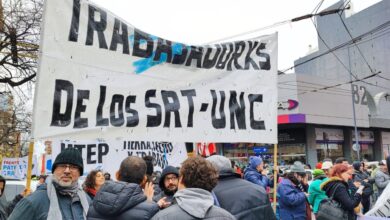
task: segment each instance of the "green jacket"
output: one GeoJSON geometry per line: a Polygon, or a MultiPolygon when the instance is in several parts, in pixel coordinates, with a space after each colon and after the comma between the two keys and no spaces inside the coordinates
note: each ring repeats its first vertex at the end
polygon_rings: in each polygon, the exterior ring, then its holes
{"type": "Polygon", "coordinates": [[[312,205],[313,209],[313,213],[317,213],[321,202],[323,199],[327,198],[327,197],[324,190],[323,192],[320,187],[322,183],[329,179],[328,178],[324,176],[316,179],[310,184],[308,191],[309,195],[308,200],[311,205],[312,205]]]}

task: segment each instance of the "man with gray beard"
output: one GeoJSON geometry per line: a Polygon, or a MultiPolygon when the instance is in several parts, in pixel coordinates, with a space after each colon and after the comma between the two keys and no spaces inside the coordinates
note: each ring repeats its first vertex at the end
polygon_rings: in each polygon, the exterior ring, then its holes
{"type": "Polygon", "coordinates": [[[83,161],[80,152],[74,148],[67,148],[58,155],[53,163],[52,170],[53,175],[46,181],[47,183],[40,186],[38,188],[34,193],[20,201],[15,208],[9,218],[11,220],[62,220],[84,220],[88,211],[89,206],[89,202],[85,193],[78,183],[79,176],[83,174],[83,161]]]}

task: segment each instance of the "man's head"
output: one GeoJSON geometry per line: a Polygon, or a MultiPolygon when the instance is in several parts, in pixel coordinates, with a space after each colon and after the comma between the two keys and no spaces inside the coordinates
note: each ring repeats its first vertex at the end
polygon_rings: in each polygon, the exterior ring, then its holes
{"type": "Polygon", "coordinates": [[[290,174],[291,172],[300,183],[306,175],[306,172],[303,164],[299,161],[295,161],[293,165],[290,168],[290,174]]]}
{"type": "Polygon", "coordinates": [[[179,185],[179,190],[186,188],[198,188],[206,190],[210,192],[217,185],[218,179],[218,175],[217,171],[210,162],[206,161],[203,157],[191,157],[184,161],[182,165],[180,170],[179,185]]]}
{"type": "Polygon", "coordinates": [[[321,169],[325,172],[326,175],[329,175],[330,171],[330,170],[333,166],[332,162],[328,161],[324,161],[326,162],[322,163],[322,165],[321,169]]]}
{"type": "Polygon", "coordinates": [[[83,173],[83,160],[80,152],[77,149],[69,147],[62,151],[56,158],[52,166],[53,181],[57,183],[63,187],[68,187],[72,185],[72,184],[76,184],[79,178],[83,173]]]}
{"type": "Polygon", "coordinates": [[[104,172],[104,177],[106,181],[111,180],[111,174],[107,172],[105,174],[104,172]]]}
{"type": "Polygon", "coordinates": [[[335,164],[340,164],[349,165],[349,163],[347,159],[343,157],[340,157],[335,160],[335,164]]]}
{"type": "Polygon", "coordinates": [[[150,176],[152,175],[154,171],[153,162],[153,157],[151,156],[144,156],[143,159],[145,161],[147,168],[146,173],[149,177],[150,176]]]}
{"type": "Polygon", "coordinates": [[[249,161],[251,168],[255,169],[259,172],[263,171],[264,167],[264,165],[263,161],[261,157],[253,156],[252,156],[248,159],[251,161],[249,161]]]}
{"type": "Polygon", "coordinates": [[[385,172],[389,171],[388,170],[386,162],[386,160],[381,160],[378,165],[379,165],[380,170],[384,171],[385,172]]]}
{"type": "Polygon", "coordinates": [[[3,195],[5,187],[6,181],[3,176],[0,175],[0,194],[1,192],[0,197],[3,195]]]}
{"type": "Polygon", "coordinates": [[[146,181],[146,171],[147,167],[145,161],[141,158],[133,156],[130,156],[126,158],[121,162],[120,168],[116,175],[117,180],[125,182],[138,184],[141,185],[146,181]]]}
{"type": "Polygon", "coordinates": [[[354,161],[353,164],[353,168],[357,171],[363,171],[363,167],[361,162],[359,161],[354,161]]]}
{"type": "Polygon", "coordinates": [[[230,160],[227,158],[223,156],[219,155],[215,155],[208,157],[206,160],[210,162],[218,172],[228,171],[232,171],[232,168],[230,166],[230,160]]]}
{"type": "Polygon", "coordinates": [[[178,169],[172,166],[166,166],[162,172],[161,177],[159,183],[160,188],[168,195],[172,195],[177,191],[178,187],[178,181],[179,173],[178,169]]]}
{"type": "Polygon", "coordinates": [[[323,162],[329,162],[333,163],[332,159],[330,158],[324,158],[323,162]]]}
{"type": "Polygon", "coordinates": [[[40,175],[39,178],[39,184],[41,184],[45,183],[47,176],[45,175],[40,175]]]}

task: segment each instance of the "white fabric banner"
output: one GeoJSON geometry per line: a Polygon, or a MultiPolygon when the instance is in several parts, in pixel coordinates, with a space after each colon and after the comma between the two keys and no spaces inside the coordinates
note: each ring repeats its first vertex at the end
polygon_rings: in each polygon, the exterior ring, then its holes
{"type": "MultiPolygon", "coordinates": [[[[182,162],[187,158],[187,153],[185,143],[156,142],[144,141],[122,140],[86,140],[80,141],[62,140],[56,139],[58,140],[52,140],[52,154],[49,160],[52,159],[51,164],[53,164],[56,157],[62,150],[69,147],[73,147],[81,151],[84,167],[84,174],[86,174],[90,171],[96,169],[107,171],[114,177],[116,171],[118,171],[122,160],[129,156],[135,156],[142,157],[148,155],[152,156],[154,160],[154,171],[161,171],[168,165],[180,167],[182,162]]],[[[51,168],[47,171],[51,172],[51,168]]]]}
{"type": "MultiPolygon", "coordinates": [[[[377,200],[375,204],[371,209],[370,211],[365,214],[365,216],[379,217],[382,218],[390,218],[390,184],[388,184],[384,191],[383,191],[381,195],[377,200]]],[[[369,218],[363,218],[366,219],[371,219],[369,218]]]]}
{"type": "Polygon", "coordinates": [[[60,1],[45,1],[40,63],[34,103],[33,134],[36,139],[58,138],[76,140],[127,138],[138,140],[181,142],[250,142],[277,143],[277,34],[268,35],[254,39],[210,45],[192,46],[167,40],[145,33],[125,22],[108,11],[85,0],[62,0],[60,1]]]}
{"type": "MultiPolygon", "coordinates": [[[[17,158],[3,158],[2,163],[1,170],[1,174],[4,178],[9,179],[25,179],[27,175],[28,161],[28,157],[26,156],[27,157],[17,158]]],[[[37,175],[38,173],[36,157],[33,157],[32,166],[32,175],[37,175]]]]}

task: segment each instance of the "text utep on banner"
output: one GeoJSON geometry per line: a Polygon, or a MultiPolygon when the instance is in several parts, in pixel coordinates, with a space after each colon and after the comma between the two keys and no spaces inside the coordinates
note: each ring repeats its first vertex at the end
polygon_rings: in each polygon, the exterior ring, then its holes
{"type": "Polygon", "coordinates": [[[277,34],[265,36],[249,40],[210,45],[194,46],[169,41],[146,33],[128,24],[109,12],[85,0],[65,0],[61,1],[46,1],[42,35],[40,64],[35,96],[33,132],[36,139],[53,138],[73,139],[116,138],[130,138],[134,140],[185,142],[252,142],[277,143],[277,121],[277,34]]]}
{"type": "Polygon", "coordinates": [[[120,140],[84,140],[80,141],[70,140],[62,140],[57,139],[52,140],[53,150],[50,158],[55,159],[60,152],[64,149],[70,147],[76,148],[81,152],[83,160],[85,174],[93,170],[97,169],[106,171],[113,175],[118,171],[122,160],[129,156],[136,156],[141,157],[148,156],[152,156],[153,158],[154,171],[161,171],[168,165],[180,167],[182,162],[187,158],[187,153],[185,143],[156,142],[146,141],[120,140]]]}

